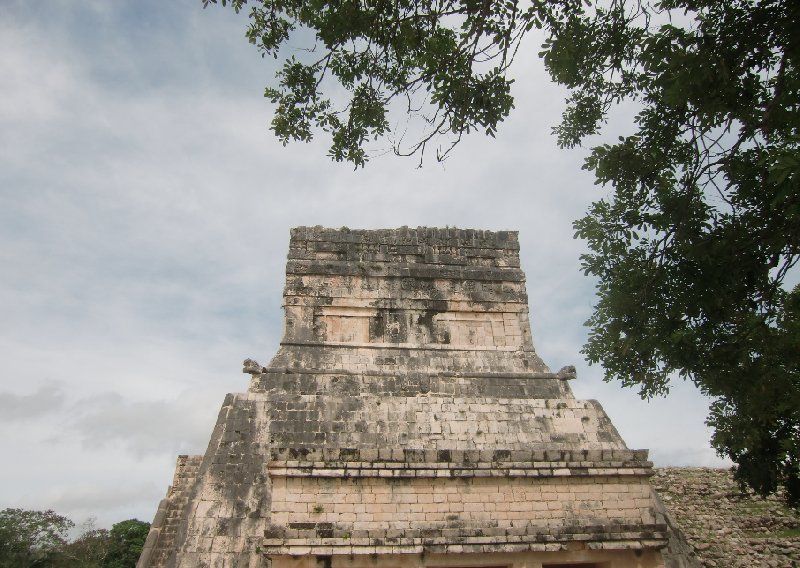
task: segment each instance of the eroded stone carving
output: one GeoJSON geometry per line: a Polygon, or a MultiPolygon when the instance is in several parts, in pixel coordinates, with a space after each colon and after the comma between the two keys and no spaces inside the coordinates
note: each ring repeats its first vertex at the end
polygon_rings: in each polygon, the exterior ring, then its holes
{"type": "Polygon", "coordinates": [[[266,371],[266,368],[261,366],[257,361],[248,358],[244,360],[243,365],[243,373],[253,375],[257,375],[262,373],[266,371]]]}

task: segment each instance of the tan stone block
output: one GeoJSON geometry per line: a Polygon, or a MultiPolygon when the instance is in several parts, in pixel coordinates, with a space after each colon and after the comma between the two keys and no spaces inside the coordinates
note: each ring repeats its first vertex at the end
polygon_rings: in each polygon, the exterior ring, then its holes
{"type": "Polygon", "coordinates": [[[344,495],[343,501],[346,503],[354,504],[362,502],[363,497],[361,492],[349,492],[344,495]]]}
{"type": "Polygon", "coordinates": [[[510,504],[509,509],[511,511],[529,511],[533,510],[533,502],[529,501],[517,501],[519,502],[514,502],[510,504]]]}
{"type": "Polygon", "coordinates": [[[435,495],[430,493],[420,493],[415,496],[417,503],[426,504],[435,502],[435,495]]]}
{"type": "Polygon", "coordinates": [[[629,516],[629,511],[622,509],[617,508],[611,509],[606,509],[606,514],[608,518],[615,518],[613,519],[624,518],[629,516]]]}
{"type": "Polygon", "coordinates": [[[225,537],[214,537],[212,540],[210,550],[217,553],[226,552],[238,552],[237,547],[235,542],[232,542],[232,539],[225,537]]]}
{"type": "MultiPolygon", "coordinates": [[[[440,512],[445,511],[445,505],[441,503],[426,503],[424,504],[419,504],[416,509],[426,513],[435,512],[440,512]]],[[[446,509],[449,510],[449,505],[446,509]]]]}
{"type": "Polygon", "coordinates": [[[304,515],[309,513],[313,510],[309,503],[303,502],[296,502],[292,503],[286,503],[281,509],[290,513],[299,513],[304,515]]]}
{"type": "Polygon", "coordinates": [[[393,514],[397,513],[399,509],[397,503],[385,502],[377,504],[376,509],[376,513],[384,513],[393,514]]]}

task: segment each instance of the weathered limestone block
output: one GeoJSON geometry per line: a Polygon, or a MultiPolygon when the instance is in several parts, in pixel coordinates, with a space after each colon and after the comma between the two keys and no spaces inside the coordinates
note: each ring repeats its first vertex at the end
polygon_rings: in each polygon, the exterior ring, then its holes
{"type": "Polygon", "coordinates": [[[597,401],[576,401],[567,382],[575,377],[574,367],[552,373],[534,351],[517,233],[428,228],[367,231],[306,227],[292,230],[284,296],[285,322],[282,345],[267,367],[247,359],[243,369],[253,377],[247,394],[227,395],[207,451],[183,490],[183,506],[166,502],[157,515],[172,514],[172,536],[163,539],[156,524],[139,567],[186,566],[509,566],[535,568],[561,566],[654,568],[664,566],[661,552],[670,537],[648,479],[652,470],[645,451],[628,449],[597,401]]]}

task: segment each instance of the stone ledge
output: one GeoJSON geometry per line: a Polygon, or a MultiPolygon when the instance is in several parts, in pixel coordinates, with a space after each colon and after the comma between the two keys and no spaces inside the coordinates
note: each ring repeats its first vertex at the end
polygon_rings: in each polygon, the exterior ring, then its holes
{"type": "Polygon", "coordinates": [[[519,251],[518,231],[494,231],[478,229],[469,229],[425,227],[369,230],[369,229],[328,228],[320,226],[302,226],[290,229],[290,250],[299,250],[301,244],[318,243],[337,243],[372,244],[392,246],[409,246],[420,245],[474,248],[504,249],[514,251],[519,251]]]}
{"type": "Polygon", "coordinates": [[[534,353],[520,345],[503,346],[473,345],[455,345],[440,343],[421,344],[417,343],[370,343],[323,341],[283,341],[278,344],[282,347],[287,346],[312,347],[326,347],[354,349],[398,349],[408,351],[460,351],[472,353],[478,351],[527,352],[534,353]]]}
{"type": "Polygon", "coordinates": [[[329,246],[311,246],[304,250],[291,250],[288,256],[289,260],[312,260],[319,261],[330,259],[367,262],[404,263],[418,261],[427,264],[447,266],[487,266],[520,268],[518,254],[511,249],[502,249],[467,247],[451,247],[458,250],[455,254],[443,254],[435,251],[431,248],[418,245],[377,247],[385,250],[371,251],[366,251],[358,245],[346,244],[329,246]]]}
{"type": "Polygon", "coordinates": [[[269,467],[269,475],[273,477],[355,478],[370,477],[393,478],[432,478],[436,477],[459,478],[488,477],[538,477],[542,478],[561,477],[622,476],[652,476],[651,467],[634,468],[630,467],[610,468],[523,468],[513,469],[449,468],[436,464],[424,469],[390,468],[382,464],[360,468],[333,468],[324,464],[293,468],[271,463],[269,467]]]}
{"type": "MultiPolygon", "coordinates": [[[[492,282],[488,290],[484,281],[482,290],[445,290],[441,288],[425,286],[414,288],[404,284],[396,290],[392,286],[377,288],[367,291],[355,299],[344,285],[324,286],[315,279],[309,279],[308,283],[295,281],[284,289],[284,306],[329,307],[365,307],[377,310],[393,309],[402,303],[407,311],[426,311],[437,310],[446,303],[448,312],[456,312],[478,314],[488,314],[487,319],[496,314],[516,314],[523,316],[528,307],[528,297],[524,290],[524,282],[492,282]],[[477,305],[486,308],[480,311],[476,310],[477,305]]],[[[403,278],[398,280],[418,283],[423,281],[403,278]]],[[[460,282],[452,279],[446,282],[460,282]]]]}
{"type": "Polygon", "coordinates": [[[330,307],[339,308],[369,308],[373,314],[381,310],[395,309],[400,298],[405,306],[405,312],[422,312],[435,310],[437,304],[446,303],[447,310],[439,313],[444,314],[490,314],[479,321],[491,321],[491,315],[510,314],[516,316],[525,316],[528,306],[526,294],[517,291],[498,294],[493,298],[484,297],[480,301],[481,311],[475,309],[477,302],[473,300],[445,299],[435,299],[398,294],[380,296],[376,294],[356,299],[342,294],[338,287],[327,290],[311,290],[305,288],[301,291],[287,289],[284,294],[284,305],[318,308],[330,307]]]}
{"type": "MultiPolygon", "coordinates": [[[[557,552],[571,550],[563,543],[506,543],[504,544],[455,544],[441,545],[373,546],[358,547],[352,546],[327,546],[267,547],[261,547],[262,554],[269,556],[287,555],[291,556],[326,555],[357,555],[420,554],[424,553],[435,554],[487,553],[540,552],[557,552]]],[[[633,541],[620,541],[613,543],[587,543],[587,548],[594,550],[631,550],[660,549],[665,546],[665,542],[660,540],[635,540],[633,541]]]]}
{"type": "Polygon", "coordinates": [[[465,265],[452,265],[444,266],[435,264],[417,263],[342,261],[330,259],[300,260],[287,260],[286,271],[287,275],[324,275],[410,278],[507,282],[525,282],[524,272],[520,268],[510,267],[477,266],[465,265]]]}
{"type": "Polygon", "coordinates": [[[291,523],[289,528],[277,525],[270,525],[265,529],[263,542],[274,545],[288,544],[292,541],[302,541],[309,544],[320,545],[345,542],[354,545],[411,544],[418,539],[440,544],[448,542],[533,542],[590,541],[598,541],[636,539],[662,539],[669,529],[665,523],[636,524],[616,522],[605,524],[593,524],[589,522],[567,526],[530,525],[517,527],[477,526],[468,527],[460,526],[453,527],[431,526],[414,529],[378,529],[351,531],[328,522],[291,523]]]}
{"type": "Polygon", "coordinates": [[[270,467],[309,468],[322,464],[328,468],[375,468],[379,464],[378,468],[431,469],[447,468],[462,469],[475,469],[481,465],[485,468],[504,468],[508,469],[545,468],[557,469],[564,468],[582,469],[589,468],[607,469],[612,468],[652,468],[652,463],[648,461],[648,450],[613,449],[583,450],[511,450],[498,448],[489,450],[447,450],[352,448],[311,448],[278,447],[270,449],[269,459],[270,467]]]}
{"type": "MultiPolygon", "coordinates": [[[[297,531],[283,529],[283,536],[279,536],[282,527],[272,527],[265,531],[265,538],[261,541],[262,549],[267,555],[280,554],[298,555],[305,554],[369,554],[376,549],[391,549],[392,553],[476,551],[526,551],[565,550],[567,543],[582,542],[590,549],[626,549],[663,548],[667,542],[667,526],[662,524],[646,525],[611,524],[553,528],[529,526],[523,534],[484,534],[483,529],[463,529],[459,530],[436,528],[403,531],[402,536],[390,536],[382,534],[353,537],[343,532],[329,538],[292,537],[297,531]]],[[[369,531],[381,533],[389,531],[369,531]]]]}
{"type": "MultiPolygon", "coordinates": [[[[530,379],[550,379],[571,380],[575,377],[560,373],[546,372],[488,372],[466,371],[462,372],[417,370],[409,371],[397,371],[393,369],[381,370],[368,370],[353,371],[348,369],[316,368],[283,367],[265,367],[262,372],[255,375],[275,374],[286,375],[300,375],[304,374],[313,375],[348,376],[394,376],[392,377],[407,375],[432,377],[455,378],[530,379]]],[[[389,344],[368,344],[374,348],[401,349],[415,349],[389,344]]],[[[318,346],[324,344],[318,343],[281,343],[281,345],[289,345],[318,346]]],[[[354,344],[330,344],[326,343],[325,346],[344,347],[352,347],[354,344]]],[[[393,367],[395,364],[385,363],[386,367],[393,367]]],[[[414,350],[428,349],[418,347],[414,350]]]]}

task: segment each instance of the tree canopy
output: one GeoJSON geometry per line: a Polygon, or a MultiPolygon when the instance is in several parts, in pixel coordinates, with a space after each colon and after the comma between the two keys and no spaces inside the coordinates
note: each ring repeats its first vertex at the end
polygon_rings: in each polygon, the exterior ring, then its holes
{"type": "Polygon", "coordinates": [[[51,511],[33,511],[11,508],[0,511],[0,568],[20,568],[52,565],[67,542],[67,533],[75,525],[72,521],[51,511]]]}
{"type": "Polygon", "coordinates": [[[8,508],[0,512],[0,568],[135,568],[149,530],[150,524],[135,519],[123,521],[113,525],[110,531],[105,529],[95,529],[91,520],[84,526],[81,534],[73,540],[69,540],[68,533],[75,525],[73,521],[52,511],[38,511],[8,508]]]}
{"type": "Polygon", "coordinates": [[[134,519],[130,519],[113,525],[109,534],[108,547],[101,563],[101,568],[122,568],[135,567],[144,546],[151,524],[134,519]]]}
{"type": "MultiPolygon", "coordinates": [[[[272,128],[281,141],[310,140],[318,130],[331,135],[330,157],[363,167],[371,140],[386,139],[399,154],[421,152],[435,145],[438,158],[444,157],[464,134],[476,130],[492,135],[514,107],[508,72],[525,34],[536,28],[544,36],[540,54],[552,78],[570,91],[561,123],[553,129],[560,147],[573,147],[602,132],[611,110],[622,102],[636,109],[631,132],[615,141],[592,148],[584,164],[612,194],[595,202],[585,217],[575,222],[576,236],[586,240],[590,251],[582,257],[584,272],[597,278],[597,299],[584,352],[590,362],[602,364],[607,379],[638,388],[643,398],[666,393],[676,376],[690,380],[714,400],[709,417],[716,451],[738,463],[737,479],[765,495],[784,485],[789,503],[800,504],[800,288],[792,288],[800,244],[800,4],[793,0],[609,0],[595,3],[578,0],[503,0],[345,0],[331,3],[299,0],[260,0],[251,3],[247,38],[266,55],[283,58],[287,42],[307,48],[287,57],[266,95],[276,106],[272,128]],[[418,118],[422,134],[406,142],[408,126],[390,127],[399,102],[401,114],[418,118]]],[[[247,0],[220,0],[240,11],[247,0]]]]}

